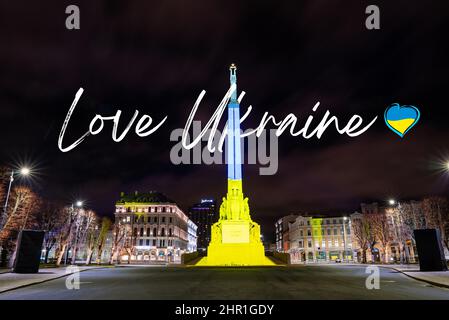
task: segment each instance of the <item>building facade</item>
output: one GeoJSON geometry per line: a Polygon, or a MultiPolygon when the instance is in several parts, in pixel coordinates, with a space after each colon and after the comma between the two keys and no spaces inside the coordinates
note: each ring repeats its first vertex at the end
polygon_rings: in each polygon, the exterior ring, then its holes
{"type": "Polygon", "coordinates": [[[197,251],[197,226],[193,221],[189,219],[188,222],[188,244],[187,251],[189,252],[193,252],[197,251]]]}
{"type": "Polygon", "coordinates": [[[351,229],[351,220],[347,217],[322,217],[298,216],[293,222],[290,222],[288,227],[289,249],[286,251],[290,253],[292,263],[326,262],[333,261],[354,261],[354,256],[351,229]]]}
{"type": "MultiPolygon", "coordinates": [[[[183,253],[189,250],[189,219],[185,213],[179,208],[175,202],[167,198],[164,194],[152,191],[148,193],[121,194],[121,198],[116,202],[115,219],[120,221],[121,228],[125,229],[123,242],[123,250],[121,250],[119,259],[122,261],[141,262],[161,261],[168,262],[179,262],[183,253]]],[[[190,246],[194,245],[191,241],[190,246]]]]}
{"type": "Polygon", "coordinates": [[[298,216],[299,215],[295,215],[291,214],[283,217],[278,220],[275,224],[275,235],[276,251],[283,252],[287,252],[289,249],[289,223],[294,222],[298,216]]]}
{"type": "Polygon", "coordinates": [[[188,212],[189,218],[198,226],[197,233],[198,238],[197,242],[197,246],[198,250],[204,251],[208,249],[207,248],[211,239],[211,228],[212,224],[218,221],[218,213],[215,200],[211,199],[201,199],[200,202],[190,207],[188,212]]]}

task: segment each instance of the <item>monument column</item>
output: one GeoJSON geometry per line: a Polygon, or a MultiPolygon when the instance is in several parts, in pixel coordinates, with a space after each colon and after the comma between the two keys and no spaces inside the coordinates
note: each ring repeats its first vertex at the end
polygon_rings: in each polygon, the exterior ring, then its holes
{"type": "Polygon", "coordinates": [[[208,256],[199,261],[197,265],[224,265],[230,266],[253,265],[274,265],[272,261],[265,257],[264,252],[264,248],[260,238],[260,226],[251,220],[249,209],[248,199],[243,196],[242,179],[242,166],[240,124],[240,110],[237,98],[237,84],[236,67],[233,63],[230,67],[230,85],[235,88],[231,95],[228,103],[227,172],[227,193],[220,207],[220,218],[218,222],[212,225],[211,232],[211,241],[208,247],[208,256]]]}

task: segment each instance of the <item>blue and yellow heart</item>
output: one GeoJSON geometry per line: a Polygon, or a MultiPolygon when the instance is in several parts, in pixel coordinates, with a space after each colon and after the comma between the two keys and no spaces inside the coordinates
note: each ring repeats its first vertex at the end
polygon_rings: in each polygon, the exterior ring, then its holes
{"type": "Polygon", "coordinates": [[[400,106],[398,103],[394,103],[385,110],[384,116],[385,122],[390,129],[397,134],[402,138],[418,121],[420,117],[420,112],[418,108],[412,105],[408,105],[400,106]]]}

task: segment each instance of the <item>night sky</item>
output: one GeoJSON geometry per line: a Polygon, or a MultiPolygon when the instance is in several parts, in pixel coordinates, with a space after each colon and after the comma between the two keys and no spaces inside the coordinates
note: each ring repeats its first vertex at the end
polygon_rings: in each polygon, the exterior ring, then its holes
{"type": "Polygon", "coordinates": [[[47,198],[68,202],[80,197],[101,215],[113,215],[115,201],[121,192],[158,190],[175,200],[184,211],[202,197],[214,197],[220,200],[226,193],[226,167],[222,165],[172,165],[168,154],[174,143],[169,140],[172,129],[182,128],[198,95],[204,89],[208,93],[199,108],[197,119],[208,120],[229,87],[229,64],[233,62],[238,66],[238,87],[246,92],[241,108],[244,112],[250,103],[254,108],[244,126],[255,127],[266,110],[280,119],[293,112],[302,126],[317,100],[322,104],[314,116],[319,120],[327,109],[345,124],[353,114],[360,114],[367,123],[377,115],[379,119],[367,132],[356,138],[339,135],[329,128],[320,140],[282,135],[279,142],[279,169],[275,176],[260,176],[256,165],[244,165],[244,192],[249,198],[252,218],[262,224],[262,232],[270,237],[275,219],[289,213],[339,214],[357,210],[361,201],[396,199],[418,199],[430,194],[448,194],[449,185],[438,164],[448,156],[447,98],[449,71],[448,28],[449,6],[447,1],[302,1],[48,1],[46,3],[19,0],[0,4],[0,164],[31,163],[36,171],[33,187],[47,198]],[[89,137],[74,150],[63,154],[56,145],[63,121],[77,90],[81,87],[85,90],[67,128],[66,145],[86,132],[94,114],[113,115],[119,109],[123,110],[120,128],[124,128],[136,109],[153,117],[156,124],[167,114],[167,122],[154,134],[145,138],[138,138],[132,130],[122,142],[116,143],[111,139],[112,123],[107,123],[101,134],[89,137]],[[402,139],[387,128],[383,119],[383,111],[393,102],[415,105],[422,111],[419,123],[402,139]],[[81,13],[81,30],[65,29],[65,7],[70,4],[79,5],[81,13]],[[370,31],[365,28],[365,7],[373,3],[380,7],[381,29],[370,31]]]}

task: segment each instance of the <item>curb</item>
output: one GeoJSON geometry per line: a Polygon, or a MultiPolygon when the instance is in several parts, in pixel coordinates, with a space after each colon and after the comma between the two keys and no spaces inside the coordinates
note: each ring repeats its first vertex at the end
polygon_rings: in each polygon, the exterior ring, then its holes
{"type": "Polygon", "coordinates": [[[427,283],[432,285],[435,286],[449,289],[449,285],[440,283],[425,279],[419,278],[415,276],[410,275],[406,273],[408,271],[404,271],[394,268],[395,267],[382,266],[378,266],[380,267],[389,269],[394,270],[407,276],[415,280],[427,283]]]}
{"type": "MultiPolygon", "coordinates": [[[[0,294],[6,293],[7,292],[12,291],[23,288],[38,284],[41,284],[47,282],[65,277],[73,274],[77,272],[73,272],[71,273],[63,274],[63,275],[48,279],[47,279],[40,281],[27,284],[25,284],[15,287],[0,291],[0,294]]],[[[79,273],[90,270],[98,269],[102,269],[106,267],[95,267],[88,269],[80,270],[79,273]]]]}

